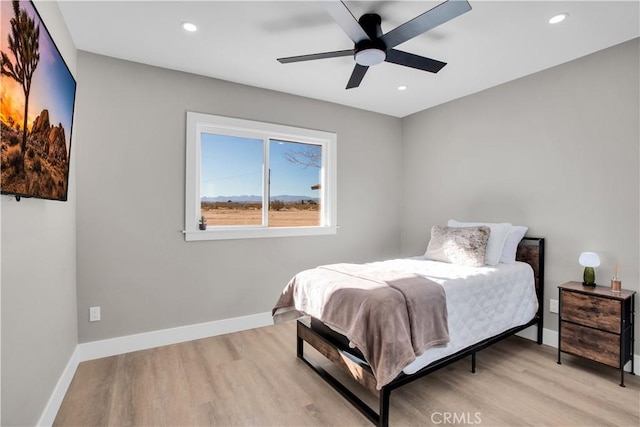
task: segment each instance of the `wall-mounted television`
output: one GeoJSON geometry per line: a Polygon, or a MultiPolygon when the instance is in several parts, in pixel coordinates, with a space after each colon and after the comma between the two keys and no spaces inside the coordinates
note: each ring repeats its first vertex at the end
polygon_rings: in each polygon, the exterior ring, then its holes
{"type": "Polygon", "coordinates": [[[31,1],[0,1],[0,49],[1,53],[0,96],[1,148],[0,189],[2,194],[14,195],[18,198],[27,197],[66,201],[68,192],[70,149],[76,87],[76,82],[35,7],[31,1]]]}

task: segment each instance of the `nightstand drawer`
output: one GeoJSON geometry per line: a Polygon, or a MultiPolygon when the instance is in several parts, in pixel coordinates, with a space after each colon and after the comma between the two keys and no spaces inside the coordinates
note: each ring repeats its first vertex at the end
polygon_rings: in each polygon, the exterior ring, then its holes
{"type": "Polygon", "coordinates": [[[562,290],[562,297],[561,319],[566,320],[600,329],[617,333],[621,333],[621,302],[618,300],[586,295],[580,293],[562,290]]]}
{"type": "Polygon", "coordinates": [[[615,334],[565,322],[562,322],[561,329],[561,335],[562,351],[603,363],[616,368],[620,368],[620,336],[615,334]]]}

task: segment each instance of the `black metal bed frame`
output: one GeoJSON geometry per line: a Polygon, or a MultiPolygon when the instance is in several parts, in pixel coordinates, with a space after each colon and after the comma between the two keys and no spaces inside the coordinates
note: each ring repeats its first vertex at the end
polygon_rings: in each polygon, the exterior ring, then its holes
{"type": "Polygon", "coordinates": [[[454,354],[438,360],[411,375],[402,373],[391,382],[378,391],[371,388],[371,384],[359,382],[373,392],[378,394],[379,404],[378,413],[373,409],[342,383],[318,364],[304,356],[304,345],[305,341],[330,360],[359,369],[373,379],[373,373],[360,352],[345,345],[345,338],[325,327],[319,327],[306,319],[298,319],[297,324],[297,357],[310,367],[366,417],[376,425],[386,427],[389,423],[389,412],[390,396],[392,391],[402,386],[412,382],[470,355],[471,359],[471,372],[475,374],[476,366],[476,353],[481,350],[512,335],[529,327],[537,324],[537,343],[542,345],[544,301],[544,238],[524,237],[519,248],[519,258],[521,254],[520,248],[533,246],[537,248],[535,256],[531,257],[527,256],[522,260],[531,264],[534,270],[536,285],[536,292],[539,306],[535,317],[529,322],[472,345],[454,354]],[[357,357],[361,362],[356,361],[352,358],[344,358],[339,355],[344,353],[348,353],[357,357]]]}

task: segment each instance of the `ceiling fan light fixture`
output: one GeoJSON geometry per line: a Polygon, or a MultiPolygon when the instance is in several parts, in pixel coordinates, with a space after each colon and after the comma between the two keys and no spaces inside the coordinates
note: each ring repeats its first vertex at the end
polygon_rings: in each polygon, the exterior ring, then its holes
{"type": "Polygon", "coordinates": [[[383,50],[376,48],[369,48],[358,51],[355,55],[355,59],[356,63],[362,66],[371,66],[376,65],[382,62],[386,59],[386,54],[383,50]]]}

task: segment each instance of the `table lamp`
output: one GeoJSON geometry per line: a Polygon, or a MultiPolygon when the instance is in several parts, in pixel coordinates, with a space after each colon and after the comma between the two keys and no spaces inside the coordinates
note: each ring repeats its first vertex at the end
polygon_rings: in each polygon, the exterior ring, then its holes
{"type": "Polygon", "coordinates": [[[585,267],[583,277],[583,286],[596,286],[595,279],[595,274],[594,267],[598,267],[600,264],[600,258],[596,253],[592,252],[582,252],[579,257],[579,264],[585,267]]]}

